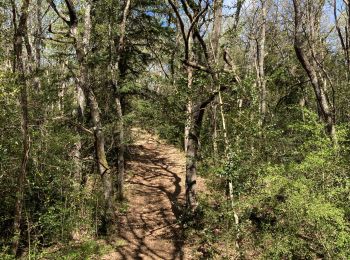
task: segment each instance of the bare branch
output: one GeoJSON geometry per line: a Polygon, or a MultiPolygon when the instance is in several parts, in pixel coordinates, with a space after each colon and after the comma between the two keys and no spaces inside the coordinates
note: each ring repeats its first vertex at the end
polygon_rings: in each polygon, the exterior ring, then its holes
{"type": "Polygon", "coordinates": [[[53,0],[48,0],[49,5],[50,5],[55,12],[65,23],[69,25],[69,21],[61,14],[57,8],[57,7],[54,2],[53,0]]]}
{"type": "Polygon", "coordinates": [[[187,37],[185,30],[184,23],[182,19],[176,6],[172,0],[168,0],[168,1],[175,13],[179,24],[182,35],[184,41],[185,49],[185,59],[188,60],[189,54],[189,49],[187,37]]]}
{"type": "Polygon", "coordinates": [[[184,64],[186,65],[202,71],[206,72],[210,74],[211,74],[215,73],[211,70],[212,69],[201,65],[187,60],[183,60],[184,64]]]}

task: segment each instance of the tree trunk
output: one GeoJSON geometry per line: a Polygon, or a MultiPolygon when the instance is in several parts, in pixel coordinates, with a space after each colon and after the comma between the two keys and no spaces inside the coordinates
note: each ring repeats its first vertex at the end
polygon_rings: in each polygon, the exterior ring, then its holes
{"type": "Polygon", "coordinates": [[[198,150],[199,146],[198,139],[198,135],[195,130],[195,126],[192,126],[189,130],[188,142],[186,152],[186,179],[185,183],[186,191],[186,207],[191,210],[195,210],[198,204],[197,202],[196,195],[196,186],[197,164],[198,150]]]}
{"type": "Polygon", "coordinates": [[[224,148],[224,152],[226,158],[228,156],[229,148],[229,142],[227,133],[226,120],[223,108],[223,101],[221,91],[219,91],[218,95],[220,110],[221,119],[222,123],[222,127],[224,142],[225,147],[224,148]]]}
{"type": "Polygon", "coordinates": [[[264,124],[266,116],[267,108],[266,100],[267,94],[266,86],[265,69],[265,51],[266,29],[266,0],[261,0],[261,26],[259,38],[257,41],[257,67],[258,65],[257,72],[257,84],[259,88],[260,96],[259,108],[260,112],[260,116],[259,125],[261,126],[264,124]]]}
{"type": "Polygon", "coordinates": [[[212,66],[214,60],[210,51],[198,28],[198,19],[194,19],[193,17],[199,18],[206,13],[208,6],[203,9],[200,8],[200,5],[197,6],[192,3],[187,7],[185,1],[181,1],[185,14],[192,23],[188,32],[186,32],[184,21],[180,14],[177,5],[171,0],[168,1],[175,13],[178,21],[178,25],[183,37],[185,48],[185,63],[187,67],[187,82],[189,95],[187,103],[187,111],[185,134],[186,169],[186,204],[192,211],[196,209],[197,205],[196,196],[196,167],[198,156],[200,131],[202,124],[204,112],[207,106],[213,102],[213,101],[222,90],[226,89],[226,86],[221,86],[215,71],[212,66]],[[198,100],[198,97],[194,97],[191,92],[193,77],[193,68],[199,69],[207,72],[214,85],[218,87],[218,90],[212,91],[208,94],[207,98],[202,101],[198,100]],[[198,52],[194,53],[192,49],[192,41],[197,40],[202,52],[200,56],[198,52]],[[205,59],[205,66],[200,65],[197,61],[202,59],[203,56],[205,59]],[[198,60],[195,59],[193,55],[198,54],[198,60]]]}
{"type": "MultiPolygon", "coordinates": [[[[22,6],[18,25],[14,23],[14,57],[13,72],[17,74],[17,83],[20,87],[21,120],[22,138],[22,143],[23,147],[21,164],[17,178],[17,186],[15,204],[13,228],[13,232],[12,251],[15,256],[17,254],[21,235],[21,223],[24,198],[25,184],[27,172],[27,165],[29,157],[30,143],[28,116],[28,87],[25,72],[23,50],[23,44],[26,31],[29,5],[30,1],[28,0],[24,0],[22,6]]],[[[13,15],[16,15],[15,3],[13,3],[13,15]]]]}
{"type": "Polygon", "coordinates": [[[344,28],[344,31],[340,26],[338,16],[337,11],[338,13],[338,8],[337,1],[333,0],[333,6],[334,18],[337,32],[339,40],[340,40],[341,46],[344,53],[345,62],[347,77],[348,82],[350,82],[350,35],[349,31],[350,25],[350,1],[344,1],[345,3],[345,9],[342,15],[345,15],[346,20],[344,28]]]}
{"type": "MultiPolygon", "coordinates": [[[[222,9],[223,1],[221,0],[215,0],[214,5],[214,12],[213,33],[211,38],[212,52],[212,59],[216,66],[217,68],[219,65],[219,58],[218,60],[219,52],[219,46],[221,33],[222,15],[222,9]]],[[[218,136],[217,109],[217,105],[214,101],[214,103],[212,106],[212,110],[213,132],[213,147],[214,157],[217,158],[218,154],[218,136]]],[[[217,87],[215,83],[213,81],[212,91],[214,91],[217,87]]],[[[219,100],[220,112],[221,113],[222,111],[222,103],[220,103],[221,99],[219,100]]],[[[227,136],[225,132],[225,129],[223,129],[224,133],[224,136],[227,136]]],[[[222,119],[224,118],[222,114],[222,119]]],[[[225,124],[224,121],[223,124],[225,124]]],[[[225,141],[226,143],[226,138],[225,141]]]]}
{"type": "MultiPolygon", "coordinates": [[[[101,233],[107,233],[111,225],[114,221],[113,200],[114,200],[113,189],[113,182],[112,173],[106,158],[104,136],[98,102],[90,83],[88,65],[86,59],[90,43],[91,21],[91,3],[88,2],[85,8],[84,27],[84,34],[83,39],[80,38],[77,30],[78,28],[78,18],[76,10],[71,0],[65,0],[69,15],[70,21],[65,20],[65,21],[69,27],[70,33],[74,41],[74,46],[79,67],[79,72],[78,79],[79,87],[83,90],[84,94],[87,99],[87,104],[89,108],[91,120],[94,132],[94,143],[97,168],[102,179],[104,200],[101,233]]],[[[63,16],[56,11],[61,18],[63,16]]]]}
{"type": "Polygon", "coordinates": [[[221,33],[222,17],[222,10],[223,0],[215,0],[214,5],[214,14],[213,29],[213,33],[211,41],[212,44],[213,60],[215,60],[217,66],[218,61],[219,47],[221,33]]]}
{"type": "MultiPolygon", "coordinates": [[[[337,146],[337,139],[334,114],[333,112],[324,87],[327,79],[323,77],[323,73],[318,71],[321,69],[319,67],[322,61],[318,61],[319,56],[315,52],[321,47],[316,45],[319,40],[319,32],[320,16],[310,10],[303,10],[305,9],[298,0],[293,0],[294,8],[294,21],[295,25],[294,40],[294,47],[298,59],[308,76],[313,87],[318,107],[320,111],[321,118],[325,124],[327,133],[330,137],[335,147],[337,146]],[[305,16],[305,12],[310,12],[307,17],[314,17],[310,22],[305,16]],[[303,26],[308,26],[309,30],[306,32],[303,26]]],[[[321,9],[323,5],[318,7],[321,9]]]]}
{"type": "Polygon", "coordinates": [[[199,106],[193,107],[191,105],[191,114],[189,114],[190,118],[190,124],[188,128],[187,144],[186,151],[186,178],[185,182],[186,194],[186,207],[192,211],[193,211],[197,208],[198,204],[196,196],[196,186],[197,168],[197,164],[199,148],[199,144],[200,128],[202,121],[204,110],[199,109],[199,106]]]}
{"type": "Polygon", "coordinates": [[[98,104],[98,103],[94,94],[90,89],[86,94],[88,101],[88,105],[90,109],[90,114],[93,125],[95,141],[95,151],[98,167],[99,172],[102,178],[103,186],[104,204],[104,214],[102,220],[102,231],[103,233],[107,232],[114,219],[113,204],[113,188],[112,173],[110,169],[106,158],[104,137],[98,104]]]}
{"type": "Polygon", "coordinates": [[[121,77],[125,70],[125,65],[121,58],[124,54],[127,19],[130,9],[131,0],[126,0],[125,5],[123,11],[122,20],[120,25],[119,36],[119,41],[115,44],[114,44],[115,35],[111,33],[111,40],[112,46],[115,45],[116,49],[112,47],[111,60],[111,74],[114,91],[114,96],[117,119],[116,127],[117,153],[117,167],[118,171],[116,187],[117,189],[117,196],[118,200],[123,200],[124,194],[123,195],[125,168],[125,160],[124,156],[125,152],[124,127],[123,116],[123,111],[121,91],[121,77]]]}
{"type": "Polygon", "coordinates": [[[124,155],[125,151],[124,136],[124,131],[123,114],[123,110],[121,102],[120,95],[116,95],[115,100],[117,119],[117,143],[118,150],[117,163],[118,168],[117,183],[117,196],[118,200],[123,200],[124,196],[124,184],[125,166],[125,162],[124,155]]]}
{"type": "MultiPolygon", "coordinates": [[[[196,194],[196,165],[199,145],[196,133],[195,132],[195,121],[193,107],[193,102],[191,94],[188,97],[186,108],[185,140],[186,168],[185,193],[186,197],[186,207],[190,209],[195,209],[197,205],[196,194]]],[[[192,89],[193,79],[193,69],[190,65],[187,68],[187,84],[188,92],[190,93],[192,89]]],[[[188,46],[189,56],[189,60],[193,61],[194,57],[193,50],[193,35],[191,34],[189,38],[188,46]]]]}
{"type": "Polygon", "coordinates": [[[217,111],[217,105],[215,102],[211,107],[211,112],[212,123],[211,125],[212,129],[212,133],[213,151],[213,156],[214,158],[218,158],[218,128],[217,111]]]}

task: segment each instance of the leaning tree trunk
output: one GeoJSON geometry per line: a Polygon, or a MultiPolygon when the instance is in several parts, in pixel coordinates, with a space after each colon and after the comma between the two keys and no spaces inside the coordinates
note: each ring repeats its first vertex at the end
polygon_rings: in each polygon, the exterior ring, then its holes
{"type": "Polygon", "coordinates": [[[113,193],[113,189],[112,172],[108,164],[106,157],[104,136],[98,102],[90,83],[89,74],[89,69],[86,58],[90,44],[91,20],[90,11],[91,13],[91,3],[87,4],[85,16],[84,27],[85,32],[82,40],[78,33],[78,19],[77,12],[72,0],[65,0],[65,3],[68,10],[69,20],[66,19],[58,10],[53,1],[49,2],[59,17],[68,25],[70,34],[74,41],[74,47],[79,67],[79,73],[78,78],[79,86],[84,92],[90,112],[90,116],[94,131],[94,142],[97,168],[102,179],[104,200],[102,220],[101,232],[106,233],[108,232],[109,228],[114,221],[113,202],[114,198],[113,193]]]}
{"type": "Polygon", "coordinates": [[[76,27],[71,27],[71,32],[74,36],[76,53],[80,69],[80,85],[85,95],[90,112],[91,121],[93,126],[95,154],[99,173],[102,179],[103,187],[103,193],[104,201],[101,231],[103,233],[108,233],[114,221],[113,200],[114,200],[113,191],[113,179],[112,172],[107,161],[105,149],[105,143],[99,106],[98,102],[92,87],[90,86],[89,69],[86,59],[90,43],[91,21],[91,5],[87,4],[84,24],[85,32],[84,37],[81,41],[77,33],[76,27]]]}
{"type": "Polygon", "coordinates": [[[91,119],[94,127],[95,151],[98,167],[99,172],[102,178],[103,185],[104,205],[104,212],[102,218],[102,232],[105,233],[109,230],[108,229],[112,224],[114,220],[113,203],[113,197],[112,172],[109,166],[106,158],[105,147],[104,134],[103,132],[98,103],[94,94],[91,90],[88,90],[87,96],[91,119]]]}
{"type": "Polygon", "coordinates": [[[196,194],[197,168],[197,164],[200,145],[200,136],[204,113],[207,106],[212,103],[217,96],[225,87],[223,87],[211,94],[207,99],[202,101],[198,101],[193,105],[191,107],[191,114],[188,114],[190,123],[188,130],[188,138],[186,152],[186,178],[185,182],[186,194],[185,192],[186,200],[186,207],[192,211],[195,211],[198,205],[196,194]]]}
{"type": "Polygon", "coordinates": [[[347,79],[349,83],[350,81],[350,31],[349,33],[350,25],[350,1],[344,1],[345,5],[345,9],[343,13],[342,12],[342,16],[345,16],[345,25],[343,29],[342,29],[340,24],[339,21],[337,11],[338,13],[338,8],[339,8],[336,0],[333,0],[333,5],[334,19],[337,32],[341,45],[344,55],[345,60],[347,79]]]}
{"type": "Polygon", "coordinates": [[[320,15],[315,15],[322,9],[323,5],[312,6],[312,1],[308,2],[311,10],[302,5],[300,1],[296,0],[293,0],[294,8],[294,21],[295,25],[294,40],[294,47],[298,59],[308,76],[313,87],[321,117],[326,127],[326,132],[330,137],[335,147],[337,146],[337,139],[335,123],[334,111],[332,111],[331,106],[324,87],[327,80],[324,76],[324,71],[320,71],[320,67],[322,62],[317,52],[320,47],[316,44],[320,42],[319,36],[320,15]],[[304,26],[307,26],[309,30],[305,30],[304,26]]]}

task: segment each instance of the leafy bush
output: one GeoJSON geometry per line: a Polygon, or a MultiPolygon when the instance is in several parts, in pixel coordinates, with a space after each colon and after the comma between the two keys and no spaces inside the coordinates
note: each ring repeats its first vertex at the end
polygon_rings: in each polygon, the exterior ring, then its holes
{"type": "Polygon", "coordinates": [[[349,163],[347,159],[348,154],[342,145],[346,139],[346,133],[340,126],[339,133],[340,147],[334,148],[324,133],[324,129],[314,114],[308,111],[303,112],[307,120],[302,122],[297,120],[287,125],[280,131],[274,131],[273,127],[265,130],[265,136],[259,137],[264,145],[257,153],[249,153],[249,149],[241,149],[231,153],[225,165],[220,169],[216,168],[216,174],[212,175],[213,197],[212,205],[205,208],[206,226],[213,230],[220,230],[219,234],[214,238],[231,240],[231,248],[235,248],[235,242],[239,243],[241,251],[249,257],[249,252],[256,252],[254,258],[273,259],[348,259],[350,255],[349,174],[349,163]],[[233,185],[233,209],[229,201],[226,183],[230,181],[233,185]],[[234,223],[234,211],[240,216],[240,222],[238,226],[234,223]]]}

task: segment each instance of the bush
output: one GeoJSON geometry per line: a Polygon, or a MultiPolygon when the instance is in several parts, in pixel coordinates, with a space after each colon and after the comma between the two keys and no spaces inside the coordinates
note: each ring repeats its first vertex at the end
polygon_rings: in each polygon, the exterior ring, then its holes
{"type": "Polygon", "coordinates": [[[338,131],[340,143],[339,149],[334,149],[329,139],[324,133],[324,129],[314,114],[304,110],[305,122],[295,121],[278,131],[271,127],[265,129],[265,135],[260,137],[260,148],[253,153],[246,149],[235,149],[221,169],[216,168],[216,174],[212,176],[214,204],[221,205],[214,209],[210,207],[205,208],[208,226],[221,230],[220,237],[231,241],[231,249],[237,241],[240,245],[240,251],[248,256],[254,251],[254,258],[273,259],[349,259],[350,255],[349,191],[350,193],[348,152],[341,146],[345,141],[346,132],[340,126],[338,131]],[[229,180],[233,183],[233,209],[228,201],[226,184],[229,180]],[[238,226],[234,225],[233,212],[239,213],[240,221],[238,226]]]}

